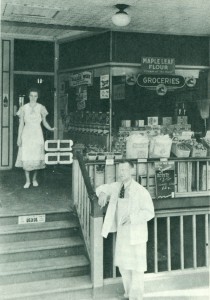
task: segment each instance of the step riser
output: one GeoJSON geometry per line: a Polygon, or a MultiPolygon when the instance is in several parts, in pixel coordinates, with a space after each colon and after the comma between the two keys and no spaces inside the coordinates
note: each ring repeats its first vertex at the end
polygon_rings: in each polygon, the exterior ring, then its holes
{"type": "MultiPolygon", "coordinates": [[[[47,213],[46,216],[46,222],[61,221],[66,220],[75,219],[75,217],[73,213],[69,212],[63,212],[59,213],[47,213]]],[[[0,226],[9,225],[13,225],[18,224],[18,216],[8,216],[6,217],[0,217],[0,226]]],[[[41,213],[33,213],[35,214],[43,214],[41,213]]],[[[34,214],[32,213],[31,213],[32,216],[34,214]]],[[[21,214],[20,215],[21,217],[21,214]]]]}
{"type": "Polygon", "coordinates": [[[19,233],[5,234],[0,235],[0,243],[15,242],[26,241],[33,240],[58,238],[65,237],[74,236],[79,233],[77,228],[68,228],[66,229],[60,229],[43,231],[31,232],[19,233]]]}
{"type": "Polygon", "coordinates": [[[49,249],[29,251],[19,253],[15,253],[5,254],[0,255],[0,263],[13,262],[30,260],[46,258],[63,257],[71,255],[79,255],[84,254],[85,250],[84,251],[84,246],[79,246],[73,247],[69,247],[54,249],[49,249]]]}
{"type": "Polygon", "coordinates": [[[2,300],[13,300],[11,299],[20,300],[65,300],[88,300],[86,299],[90,300],[93,299],[93,293],[92,289],[85,289],[81,290],[71,291],[58,292],[54,292],[45,294],[41,294],[36,296],[29,296],[29,295],[24,297],[23,295],[19,296],[15,296],[14,298],[9,298],[6,296],[1,299],[2,300]]]}
{"type": "Polygon", "coordinates": [[[41,271],[30,273],[20,274],[5,276],[1,276],[0,279],[0,285],[11,284],[27,282],[37,281],[53,279],[70,277],[77,276],[87,275],[89,272],[89,267],[87,266],[82,266],[80,267],[70,268],[58,270],[57,269],[51,270],[41,271]]]}

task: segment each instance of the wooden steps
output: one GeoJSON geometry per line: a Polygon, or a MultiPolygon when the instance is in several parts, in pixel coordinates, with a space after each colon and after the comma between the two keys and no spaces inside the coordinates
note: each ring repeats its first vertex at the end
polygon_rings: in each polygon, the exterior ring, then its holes
{"type": "Polygon", "coordinates": [[[0,284],[7,284],[25,282],[35,281],[56,278],[62,278],[83,275],[87,274],[89,271],[89,262],[84,255],[71,256],[54,258],[32,260],[17,262],[8,263],[4,263],[0,264],[0,284]]]}
{"type": "Polygon", "coordinates": [[[26,224],[28,225],[23,224],[18,226],[16,225],[5,225],[0,227],[0,243],[9,242],[23,241],[43,239],[49,239],[61,237],[68,237],[71,235],[75,235],[78,231],[78,223],[74,220],[66,221],[58,221],[42,223],[34,224],[26,224]]]}
{"type": "Polygon", "coordinates": [[[72,212],[50,212],[46,214],[46,222],[42,223],[26,224],[18,224],[18,215],[11,215],[0,217],[0,299],[30,299],[34,297],[41,298],[44,294],[48,295],[52,295],[52,290],[58,297],[61,288],[65,292],[74,292],[83,287],[89,289],[91,286],[89,274],[90,270],[89,261],[85,252],[84,242],[80,236],[79,224],[77,219],[72,212]],[[57,280],[60,285],[56,284],[57,280]]]}
{"type": "Polygon", "coordinates": [[[85,295],[86,300],[89,296],[91,300],[92,290],[92,286],[90,278],[87,274],[83,276],[80,276],[68,278],[55,279],[30,282],[25,283],[15,284],[0,286],[0,290],[1,300],[9,300],[15,299],[22,300],[31,299],[29,300],[52,299],[57,299],[55,300],[64,299],[70,299],[75,300],[85,299],[80,296],[85,295]],[[71,294],[71,298],[65,296],[71,294]]]}

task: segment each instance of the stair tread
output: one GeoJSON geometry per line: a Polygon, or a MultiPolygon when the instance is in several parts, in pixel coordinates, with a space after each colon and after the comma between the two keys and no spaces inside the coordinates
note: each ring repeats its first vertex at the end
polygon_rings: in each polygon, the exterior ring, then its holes
{"type": "Polygon", "coordinates": [[[32,211],[30,206],[28,209],[22,210],[25,209],[21,206],[17,209],[8,211],[8,208],[0,210],[0,218],[11,217],[17,217],[21,215],[21,216],[28,215],[46,214],[52,214],[69,213],[74,213],[74,212],[71,208],[65,209],[62,207],[57,206],[55,210],[54,206],[47,209],[40,208],[42,209],[40,210],[37,209],[32,211]]]}
{"type": "Polygon", "coordinates": [[[11,275],[27,273],[31,273],[40,271],[51,270],[56,270],[85,266],[89,265],[89,262],[87,258],[83,255],[74,255],[76,256],[71,256],[54,258],[40,259],[36,260],[32,260],[17,262],[1,263],[0,266],[0,276],[11,275]]]}
{"type": "Polygon", "coordinates": [[[61,248],[77,246],[83,245],[83,243],[82,239],[78,236],[70,236],[72,237],[62,238],[57,238],[41,240],[31,240],[26,242],[24,241],[18,242],[2,243],[0,247],[0,254],[18,253],[26,251],[35,251],[49,249],[61,248]]]}
{"type": "Polygon", "coordinates": [[[25,296],[46,294],[55,292],[71,291],[78,290],[87,289],[92,287],[92,284],[89,275],[83,275],[85,276],[80,276],[64,278],[39,281],[29,282],[26,283],[12,284],[0,286],[0,295],[5,296],[7,296],[3,299],[11,299],[12,295],[14,298],[22,296],[27,297],[25,296]]]}
{"type": "Polygon", "coordinates": [[[77,221],[73,219],[74,220],[56,221],[42,223],[28,224],[23,224],[17,225],[19,224],[11,225],[6,225],[0,226],[0,235],[17,233],[33,232],[51,230],[66,229],[71,228],[78,227],[78,223],[77,221]]]}

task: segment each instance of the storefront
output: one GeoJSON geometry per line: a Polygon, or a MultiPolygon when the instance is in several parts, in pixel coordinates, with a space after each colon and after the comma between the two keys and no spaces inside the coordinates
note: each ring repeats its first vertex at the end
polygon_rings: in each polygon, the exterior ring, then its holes
{"type": "MultiPolygon", "coordinates": [[[[148,261],[148,273],[176,272],[175,276],[185,271],[193,272],[201,270],[207,273],[208,259],[209,206],[210,194],[210,163],[209,132],[210,128],[209,109],[209,39],[204,37],[175,36],[114,32],[107,32],[86,38],[60,43],[50,43],[51,55],[51,69],[43,69],[45,64],[39,64],[40,68],[35,70],[29,65],[25,68],[19,64],[14,65],[15,55],[14,40],[9,41],[5,40],[3,48],[4,57],[2,89],[4,97],[1,107],[2,120],[1,127],[1,169],[11,169],[13,165],[12,146],[16,145],[13,130],[14,105],[18,106],[19,96],[23,93],[20,85],[24,76],[30,76],[33,82],[41,77],[45,80],[48,75],[51,94],[46,103],[51,109],[50,115],[55,117],[50,121],[59,127],[53,138],[72,139],[77,148],[83,151],[83,162],[88,175],[86,179],[76,157],[73,166],[73,197],[90,260],[93,286],[102,286],[104,281],[118,277],[119,273],[113,265],[113,251],[115,243],[114,235],[103,241],[100,235],[100,230],[103,220],[103,216],[93,199],[89,202],[88,182],[93,194],[96,187],[104,183],[109,183],[118,180],[118,166],[122,158],[132,159],[135,166],[133,177],[150,191],[154,202],[156,217],[149,224],[148,261]]],[[[45,60],[44,55],[40,60],[45,60]]]]}

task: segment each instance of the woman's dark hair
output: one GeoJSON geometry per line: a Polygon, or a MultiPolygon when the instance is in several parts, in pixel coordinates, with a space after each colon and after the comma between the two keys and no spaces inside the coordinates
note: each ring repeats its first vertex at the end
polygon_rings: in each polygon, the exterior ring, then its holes
{"type": "Polygon", "coordinates": [[[28,92],[28,94],[29,96],[31,92],[37,92],[37,93],[39,97],[39,90],[36,88],[30,88],[28,92]]]}

